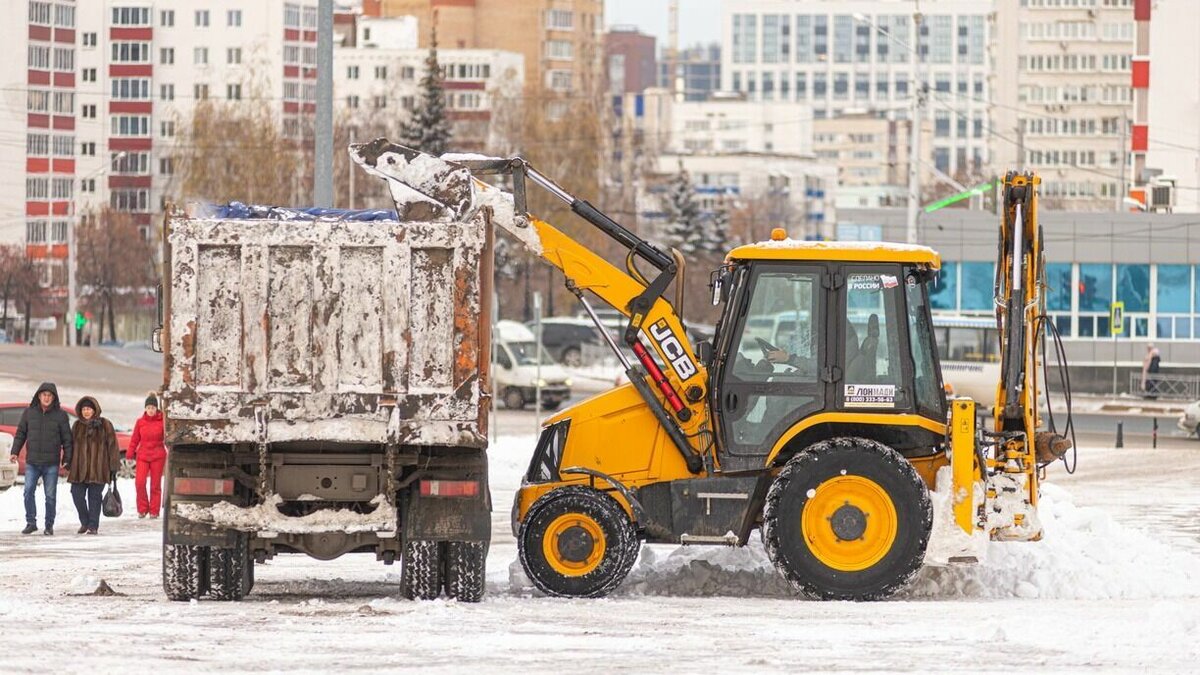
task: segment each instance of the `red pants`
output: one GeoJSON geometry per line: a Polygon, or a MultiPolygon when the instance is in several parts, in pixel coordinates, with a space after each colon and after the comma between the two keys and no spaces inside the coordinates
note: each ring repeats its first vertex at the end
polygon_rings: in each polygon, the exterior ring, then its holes
{"type": "Polygon", "coordinates": [[[158,516],[162,505],[162,479],[166,461],[165,457],[149,460],[145,460],[139,457],[136,462],[135,487],[138,513],[158,516]],[[147,483],[149,483],[149,495],[147,495],[147,483]]]}

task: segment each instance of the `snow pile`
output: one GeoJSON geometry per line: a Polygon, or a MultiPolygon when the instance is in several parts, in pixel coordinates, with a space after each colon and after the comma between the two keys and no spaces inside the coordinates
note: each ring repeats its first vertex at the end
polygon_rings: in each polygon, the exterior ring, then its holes
{"type": "Polygon", "coordinates": [[[75,577],[71,580],[68,593],[72,595],[89,595],[93,594],[99,589],[102,582],[100,578],[89,575],[80,575],[75,577]]]}
{"type": "Polygon", "coordinates": [[[1101,509],[1075,507],[1068,492],[1049,484],[1043,484],[1039,510],[1044,530],[1043,540],[1036,542],[988,542],[985,563],[970,567],[923,567],[912,585],[901,594],[905,597],[938,599],[955,598],[1031,598],[1097,600],[1200,596],[1200,560],[1174,549],[1147,535],[1124,527],[1101,509]]]}
{"type": "Polygon", "coordinates": [[[322,510],[300,517],[285,516],[279,512],[278,507],[284,501],[280,495],[275,494],[262,504],[250,507],[239,507],[227,502],[206,506],[195,504],[178,504],[174,506],[175,514],[184,519],[252,532],[269,532],[293,534],[334,531],[350,533],[367,532],[395,532],[397,528],[396,509],[387,503],[382,495],[377,495],[369,504],[375,507],[371,513],[363,514],[346,509],[322,510]]]}
{"type": "Polygon", "coordinates": [[[501,158],[475,153],[446,153],[440,156],[442,160],[453,162],[476,161],[505,161],[501,158]]]}
{"type": "Polygon", "coordinates": [[[753,246],[772,249],[808,250],[821,251],[844,250],[867,251],[885,251],[895,253],[922,253],[934,257],[938,255],[933,249],[920,245],[889,242],[859,241],[810,241],[787,238],[782,240],[773,240],[757,242],[753,246]]]}
{"type": "Polygon", "coordinates": [[[617,590],[616,595],[660,595],[702,597],[714,596],[751,597],[795,597],[795,593],[775,568],[759,538],[753,537],[746,547],[680,547],[662,554],[665,547],[644,546],[640,557],[627,579],[617,590]]]}

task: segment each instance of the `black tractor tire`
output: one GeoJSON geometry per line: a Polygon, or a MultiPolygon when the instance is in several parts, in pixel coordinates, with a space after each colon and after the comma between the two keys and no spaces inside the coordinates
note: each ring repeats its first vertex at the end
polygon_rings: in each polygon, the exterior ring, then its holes
{"type": "Polygon", "coordinates": [[[480,541],[450,541],[444,543],[444,589],[447,597],[462,602],[480,602],[485,592],[486,578],[486,560],[489,543],[480,541]]]}
{"type": "Polygon", "coordinates": [[[208,591],[208,575],[209,547],[163,544],[162,575],[164,592],[171,601],[187,601],[200,598],[208,591]]]}
{"type": "Polygon", "coordinates": [[[506,409],[515,410],[522,410],[526,407],[524,397],[518,388],[513,387],[506,390],[503,396],[503,404],[506,409]]]}
{"type": "Polygon", "coordinates": [[[247,536],[239,534],[233,547],[212,548],[209,555],[208,576],[209,595],[212,599],[222,601],[241,601],[248,591],[247,567],[252,566],[253,563],[249,556],[247,536]]]}
{"type": "Polygon", "coordinates": [[[767,552],[779,572],[802,594],[818,599],[867,601],[887,598],[906,585],[921,567],[932,526],[933,510],[926,485],[911,464],[895,450],[878,442],[864,438],[844,437],[816,443],[789,460],[768,491],[764,512],[764,532],[767,552]],[[873,516],[884,523],[882,532],[868,528],[873,516]],[[806,514],[815,525],[807,534],[802,526],[806,514]],[[832,516],[822,518],[816,515],[836,506],[832,516]],[[818,493],[828,481],[827,492],[823,496],[818,493]],[[885,504],[889,502],[894,513],[888,513],[885,504]],[[811,502],[814,512],[805,513],[811,502]]]}
{"type": "Polygon", "coordinates": [[[253,556],[249,555],[247,559],[243,581],[244,590],[243,592],[243,596],[249,595],[253,589],[255,582],[255,569],[256,563],[253,556]]]}
{"type": "Polygon", "coordinates": [[[635,527],[621,505],[612,497],[596,489],[582,486],[569,486],[556,489],[544,495],[533,504],[521,525],[518,536],[519,559],[528,577],[537,588],[548,595],[560,597],[603,597],[615,589],[626,577],[636,561],[640,548],[640,542],[635,527]],[[560,539],[571,536],[575,550],[567,551],[557,541],[549,545],[557,560],[548,560],[546,552],[545,537],[560,539]],[[571,518],[588,525],[571,524],[571,518]],[[561,529],[557,534],[551,531],[552,526],[561,529]],[[598,550],[597,544],[603,544],[603,551],[598,550]],[[596,534],[588,533],[588,526],[596,534]]]}
{"type": "Polygon", "coordinates": [[[401,585],[401,593],[408,600],[433,600],[438,598],[442,589],[442,575],[443,569],[442,556],[443,548],[440,541],[408,541],[402,556],[401,585]]]}
{"type": "Polygon", "coordinates": [[[572,346],[563,350],[561,360],[564,365],[574,368],[582,366],[581,348],[572,346]]]}

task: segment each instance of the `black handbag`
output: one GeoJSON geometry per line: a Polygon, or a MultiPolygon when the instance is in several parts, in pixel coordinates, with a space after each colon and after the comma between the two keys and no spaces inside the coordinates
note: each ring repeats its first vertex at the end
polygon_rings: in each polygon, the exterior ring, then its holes
{"type": "Polygon", "coordinates": [[[123,511],[123,507],[122,500],[118,491],[115,477],[111,482],[102,500],[102,512],[104,516],[114,518],[121,516],[123,511]]]}

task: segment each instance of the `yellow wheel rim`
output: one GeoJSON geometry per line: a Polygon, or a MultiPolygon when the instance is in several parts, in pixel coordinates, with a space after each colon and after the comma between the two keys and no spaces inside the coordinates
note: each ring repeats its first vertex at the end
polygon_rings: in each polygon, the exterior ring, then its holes
{"type": "Polygon", "coordinates": [[[578,513],[569,513],[558,516],[550,523],[543,538],[542,545],[544,557],[555,572],[568,577],[578,577],[586,575],[598,568],[604,557],[606,546],[605,536],[599,523],[589,515],[578,513]]]}
{"type": "Polygon", "coordinates": [[[826,481],[811,492],[801,514],[802,535],[810,551],[821,563],[836,570],[850,572],[865,570],[879,562],[890,550],[897,536],[898,520],[894,504],[885,490],[872,480],[859,476],[844,475],[826,481]]]}

